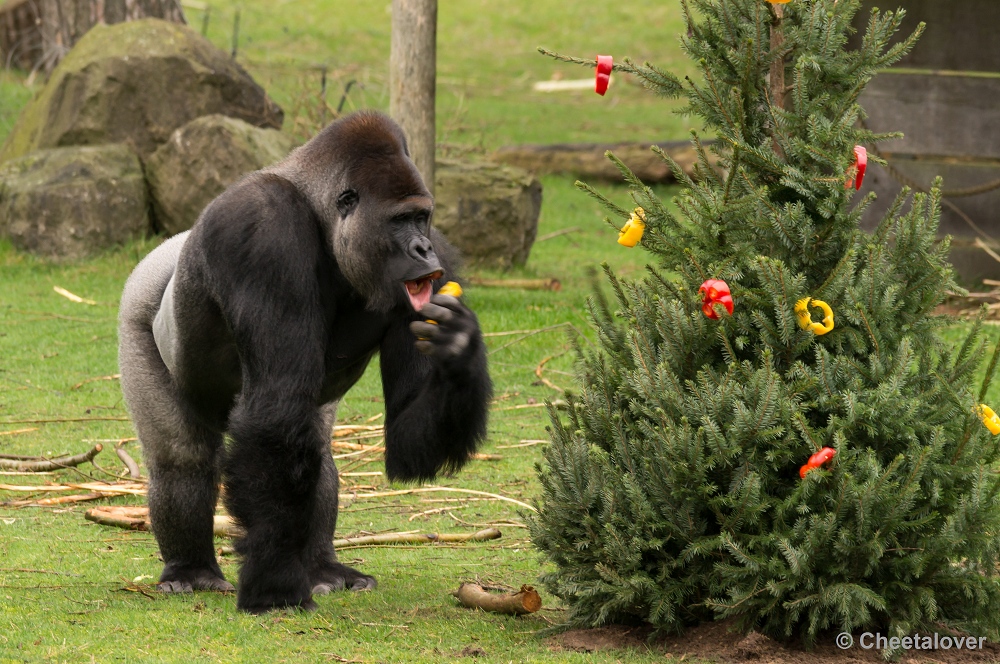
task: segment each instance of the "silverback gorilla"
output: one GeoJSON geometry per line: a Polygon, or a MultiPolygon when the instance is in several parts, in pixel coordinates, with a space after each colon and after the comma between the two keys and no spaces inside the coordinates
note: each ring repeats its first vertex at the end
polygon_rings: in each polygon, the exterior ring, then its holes
{"type": "Polygon", "coordinates": [[[491,386],[477,317],[456,298],[433,293],[452,275],[452,251],[430,224],[434,203],[408,154],[402,130],[384,115],[363,111],[333,123],[279,164],[244,177],[208,205],[191,231],[165,241],[138,265],[126,284],[121,302],[119,358],[123,391],[149,468],[150,518],[164,563],[160,591],[233,590],[218,566],[213,549],[213,517],[221,477],[226,508],[246,532],[236,546],[243,559],[238,580],[237,607],[254,613],[285,606],[315,608],[312,595],[339,589],[374,589],[375,579],[337,562],[332,543],[338,512],[338,475],[331,455],[330,436],[338,401],[359,378],[375,353],[379,353],[385,405],[385,465],[390,479],[419,480],[461,467],[485,435],[491,386]]]}

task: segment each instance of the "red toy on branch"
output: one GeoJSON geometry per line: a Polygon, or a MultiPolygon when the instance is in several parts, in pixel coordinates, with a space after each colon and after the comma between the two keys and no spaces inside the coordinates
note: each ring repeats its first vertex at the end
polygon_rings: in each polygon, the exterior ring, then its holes
{"type": "Polygon", "coordinates": [[[848,177],[845,183],[845,190],[854,186],[856,190],[860,190],[864,179],[867,165],[867,149],[859,145],[854,147],[855,161],[848,169],[847,174],[848,177]]]}
{"type": "Polygon", "coordinates": [[[715,320],[719,318],[719,314],[714,307],[714,303],[722,304],[730,315],[734,312],[734,304],[728,284],[721,280],[711,279],[706,281],[700,286],[699,291],[703,296],[702,312],[709,318],[715,320]]]}
{"type": "Polygon", "coordinates": [[[836,453],[835,449],[828,447],[823,447],[822,449],[811,456],[805,465],[801,466],[800,471],[800,477],[804,479],[807,473],[812,470],[820,467],[834,457],[836,453]]]}
{"type": "Polygon", "coordinates": [[[606,92],[608,88],[610,80],[610,75],[613,68],[613,56],[607,55],[597,55],[597,62],[595,92],[603,96],[606,92]]]}

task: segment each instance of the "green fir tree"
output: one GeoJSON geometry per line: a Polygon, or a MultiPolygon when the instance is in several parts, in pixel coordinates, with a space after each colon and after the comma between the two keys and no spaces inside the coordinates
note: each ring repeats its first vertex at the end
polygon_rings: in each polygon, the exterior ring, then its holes
{"type": "MultiPolygon", "coordinates": [[[[701,68],[702,80],[681,80],[648,64],[615,63],[615,70],[637,76],[656,94],[688,101],[684,111],[700,118],[715,141],[709,150],[693,135],[701,166],[693,180],[670,162],[683,187],[673,213],[617,159],[636,205],[644,209],[647,229],[640,245],[654,258],[644,281],[625,282],[606,269],[616,302],[594,295],[588,306],[600,342],[597,351],[578,344],[580,395],[570,400],[568,414],[552,411],[552,444],[539,471],[543,492],[530,525],[534,542],[552,566],[542,583],[568,604],[570,626],[594,626],[616,622],[647,622],[666,632],[712,619],[734,618],[740,629],[813,641],[821,631],[879,627],[883,634],[903,636],[938,622],[996,638],[1000,626],[998,444],[976,414],[997,365],[995,353],[982,386],[971,382],[985,360],[986,343],[978,323],[957,350],[942,341],[939,331],[949,322],[932,311],[955,286],[946,242],[937,239],[940,193],[901,195],[870,235],[858,227],[870,199],[845,186],[858,144],[872,146],[889,137],[865,130],[858,96],[875,73],[900,59],[915,43],[918,33],[892,45],[904,12],[872,12],[858,50],[846,48],[860,0],[797,0],[778,6],[763,0],[680,0],[689,27],[682,46],[701,68]],[[794,306],[807,296],[830,304],[835,329],[822,336],[800,326],[794,306]],[[718,304],[705,316],[699,287],[709,278],[727,281],[735,306],[731,316],[718,304]],[[800,478],[807,458],[827,446],[836,450],[836,457],[800,478]]],[[[632,214],[582,184],[622,221],[632,214]]],[[[556,56],[593,67],[595,62],[556,56]]]]}

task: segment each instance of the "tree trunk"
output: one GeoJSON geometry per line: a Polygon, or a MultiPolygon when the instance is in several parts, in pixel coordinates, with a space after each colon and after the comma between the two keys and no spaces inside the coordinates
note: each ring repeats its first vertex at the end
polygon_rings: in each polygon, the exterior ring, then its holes
{"type": "Polygon", "coordinates": [[[407,136],[410,155],[432,195],[434,191],[436,53],[437,0],[392,0],[392,29],[390,63],[390,114],[402,127],[407,136]]]}
{"type": "Polygon", "coordinates": [[[149,17],[154,17],[182,24],[186,23],[179,0],[15,0],[0,8],[0,53],[8,64],[49,73],[88,29],[99,23],[111,24],[149,17]]]}

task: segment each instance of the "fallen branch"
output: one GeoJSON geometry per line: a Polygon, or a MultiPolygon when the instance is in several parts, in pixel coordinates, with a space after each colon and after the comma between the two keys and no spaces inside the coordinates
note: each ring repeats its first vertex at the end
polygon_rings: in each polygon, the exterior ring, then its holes
{"type": "Polygon", "coordinates": [[[96,305],[96,301],[89,299],[83,298],[69,291],[58,286],[53,286],[53,290],[58,294],[74,302],[83,304],[96,305]]]}
{"type": "MultiPolygon", "coordinates": [[[[334,539],[333,544],[335,549],[355,548],[401,544],[457,543],[487,541],[500,538],[502,533],[496,528],[488,528],[472,533],[420,533],[416,532],[388,533],[348,538],[334,539]]],[[[234,553],[233,547],[223,546],[218,549],[219,555],[226,555],[234,553]]]]}
{"type": "Polygon", "coordinates": [[[544,385],[559,392],[564,393],[565,390],[547,379],[541,374],[545,364],[558,356],[546,356],[536,367],[535,374],[544,385]]]}
{"type": "Polygon", "coordinates": [[[561,290],[561,282],[555,278],[529,279],[486,279],[474,277],[468,281],[472,285],[486,287],[494,287],[509,288],[527,290],[538,290],[557,291],[561,290]]]}
{"type": "Polygon", "coordinates": [[[542,242],[553,238],[572,233],[582,231],[581,227],[577,226],[566,228],[543,235],[536,238],[535,243],[542,242]]]}
{"type": "MultiPolygon", "coordinates": [[[[151,530],[151,523],[149,517],[149,510],[147,506],[102,506],[88,510],[84,515],[87,520],[103,525],[111,526],[130,530],[145,531],[151,530]]],[[[215,515],[213,525],[214,535],[221,537],[231,537],[241,536],[243,532],[228,515],[215,515]]]]}
{"type": "Polygon", "coordinates": [[[470,608],[477,608],[492,612],[511,615],[523,615],[538,611],[542,604],[540,596],[534,588],[528,585],[523,585],[519,591],[500,594],[487,591],[481,585],[474,583],[462,583],[457,591],[451,593],[464,606],[470,608]]]}
{"type": "Polygon", "coordinates": [[[510,502],[534,512],[538,510],[528,504],[518,500],[498,494],[491,493],[475,490],[446,487],[421,487],[421,488],[369,493],[354,493],[340,494],[340,498],[345,499],[356,499],[399,496],[430,492],[453,492],[484,496],[502,501],[510,502]]]}
{"type": "MultiPolygon", "coordinates": [[[[496,409],[499,412],[532,408],[542,408],[548,405],[544,403],[527,404],[523,404],[512,406],[496,409]]],[[[559,408],[567,406],[567,402],[560,400],[555,400],[551,402],[554,407],[559,408]]]]}
{"type": "Polygon", "coordinates": [[[352,435],[361,432],[379,432],[384,430],[384,425],[337,425],[333,427],[332,437],[337,438],[352,435]]]}
{"type": "Polygon", "coordinates": [[[146,495],[147,491],[146,485],[139,483],[129,482],[115,483],[89,482],[84,483],[47,484],[43,485],[16,485],[0,484],[0,490],[15,492],[33,493],[46,492],[57,492],[77,490],[82,490],[100,493],[107,497],[126,495],[146,495]]]}
{"type": "Polygon", "coordinates": [[[397,544],[415,544],[445,542],[449,543],[485,541],[501,538],[501,532],[496,528],[487,528],[473,533],[386,533],[374,535],[337,539],[333,542],[334,548],[338,549],[397,544]]]}
{"type": "Polygon", "coordinates": [[[84,417],[82,418],[55,418],[33,419],[9,420],[0,423],[0,426],[12,424],[39,424],[62,423],[90,422],[97,421],[130,421],[129,417],[84,417]]]}
{"type": "Polygon", "coordinates": [[[503,459],[502,455],[482,453],[476,453],[470,454],[470,459],[474,460],[493,461],[498,461],[503,459]]]}
{"type": "Polygon", "coordinates": [[[77,494],[66,496],[61,496],[46,498],[35,500],[25,500],[13,501],[5,504],[14,507],[19,507],[38,506],[40,507],[98,500],[105,497],[105,494],[95,492],[85,494],[77,494]]]}
{"type": "Polygon", "coordinates": [[[0,432],[0,436],[11,435],[15,435],[37,431],[38,429],[36,426],[31,428],[27,428],[14,430],[4,431],[0,432]]]}
{"type": "Polygon", "coordinates": [[[85,519],[99,524],[132,530],[149,531],[148,507],[140,506],[103,506],[87,510],[84,515],[85,519]]]}
{"type": "Polygon", "coordinates": [[[114,374],[110,375],[91,378],[87,379],[76,384],[69,389],[73,390],[77,390],[84,385],[92,382],[103,381],[116,380],[120,379],[120,374],[114,374]]]}
{"type": "Polygon", "coordinates": [[[92,449],[84,453],[72,456],[65,456],[49,459],[43,457],[25,458],[0,458],[0,468],[23,472],[44,472],[56,470],[63,468],[74,467],[90,461],[104,448],[101,444],[96,444],[92,449]]]}
{"type": "Polygon", "coordinates": [[[549,444],[551,440],[545,439],[532,439],[528,440],[521,440],[518,444],[504,445],[498,445],[496,449],[506,449],[526,447],[542,444],[549,444]]]}
{"type": "Polygon", "coordinates": [[[130,479],[141,479],[141,473],[137,464],[124,449],[121,443],[116,446],[115,450],[118,457],[125,465],[129,472],[130,479]]]}

